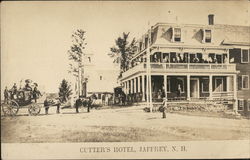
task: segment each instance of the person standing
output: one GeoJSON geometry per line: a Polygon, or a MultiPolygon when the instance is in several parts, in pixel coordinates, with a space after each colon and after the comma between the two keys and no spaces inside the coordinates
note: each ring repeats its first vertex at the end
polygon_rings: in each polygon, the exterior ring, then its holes
{"type": "Polygon", "coordinates": [[[87,112],[90,112],[90,107],[92,103],[92,100],[90,96],[88,99],[87,108],[87,112]]]}
{"type": "Polygon", "coordinates": [[[37,83],[34,83],[35,86],[32,93],[33,94],[33,98],[35,102],[37,102],[37,98],[40,96],[42,96],[39,90],[37,89],[38,85],[37,83]]]}
{"type": "Polygon", "coordinates": [[[6,104],[9,98],[9,92],[7,88],[7,87],[6,85],[4,92],[4,101],[6,104]]]}
{"type": "Polygon", "coordinates": [[[17,87],[15,82],[11,90],[11,98],[14,99],[14,95],[18,94],[17,93],[17,87]]]}
{"type": "Polygon", "coordinates": [[[163,102],[162,114],[163,112],[162,118],[165,119],[166,117],[167,104],[167,100],[166,98],[163,102]]]}
{"type": "Polygon", "coordinates": [[[102,97],[102,105],[105,105],[105,94],[103,94],[102,97]]]}
{"type": "Polygon", "coordinates": [[[108,106],[108,102],[109,98],[107,94],[105,97],[105,105],[108,106]]]}
{"type": "Polygon", "coordinates": [[[177,95],[178,99],[181,95],[181,86],[182,85],[178,84],[177,95]]]}
{"type": "Polygon", "coordinates": [[[45,114],[48,115],[49,105],[49,101],[47,97],[46,98],[44,102],[45,114]]]}
{"type": "Polygon", "coordinates": [[[76,106],[76,113],[79,113],[79,108],[82,104],[82,102],[80,98],[80,96],[76,101],[75,108],[76,106]]]}
{"type": "Polygon", "coordinates": [[[57,105],[56,103],[57,109],[56,113],[59,114],[60,112],[60,101],[58,99],[57,105]]]}

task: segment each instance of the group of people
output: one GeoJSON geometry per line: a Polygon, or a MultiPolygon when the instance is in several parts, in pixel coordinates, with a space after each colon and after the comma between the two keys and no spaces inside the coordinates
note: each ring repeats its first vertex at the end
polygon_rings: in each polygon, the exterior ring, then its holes
{"type": "MultiPolygon", "coordinates": [[[[217,59],[217,56],[215,55],[207,55],[207,54],[198,57],[198,54],[190,54],[189,56],[186,54],[178,54],[172,55],[168,54],[164,55],[163,56],[158,54],[159,52],[156,53],[150,56],[150,62],[161,63],[187,63],[188,61],[191,63],[227,63],[227,55],[223,56],[221,54],[221,58],[217,59]]],[[[130,68],[132,68],[137,65],[143,62],[146,62],[147,58],[146,59],[146,55],[142,55],[144,56],[138,57],[130,62],[128,60],[124,69],[127,70],[130,68]]]]}
{"type": "MultiPolygon", "coordinates": [[[[21,85],[20,88],[21,89],[23,89],[25,91],[30,91],[31,94],[29,94],[30,98],[34,99],[34,100],[36,103],[39,96],[42,96],[41,92],[38,89],[38,85],[37,83],[33,83],[34,87],[32,88],[30,85],[30,81],[25,81],[26,84],[25,84],[24,88],[21,88],[21,85]]],[[[14,84],[10,90],[8,90],[7,86],[5,87],[4,94],[4,102],[6,102],[10,99],[16,99],[17,97],[17,95],[18,91],[16,83],[14,83],[14,84]]]]}

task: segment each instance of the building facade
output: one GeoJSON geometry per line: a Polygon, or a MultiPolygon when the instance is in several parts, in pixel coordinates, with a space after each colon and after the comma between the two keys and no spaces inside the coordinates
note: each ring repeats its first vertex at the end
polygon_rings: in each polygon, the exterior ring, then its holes
{"type": "Polygon", "coordinates": [[[129,64],[122,74],[121,81],[125,94],[140,97],[140,101],[145,101],[148,97],[152,97],[153,102],[162,101],[165,97],[169,102],[177,100],[193,101],[198,100],[209,100],[213,101],[220,100],[231,106],[236,111],[249,111],[249,100],[250,96],[249,91],[249,53],[250,43],[249,41],[250,27],[246,26],[218,25],[214,23],[213,15],[208,15],[209,25],[176,24],[162,23],[158,23],[151,27],[149,31],[138,41],[138,50],[129,61],[129,64]],[[151,79],[151,83],[147,83],[147,79],[151,79]],[[152,94],[148,96],[150,89],[152,94]],[[150,78],[146,78],[148,74],[150,78]],[[150,88],[146,86],[149,84],[150,88]]]}

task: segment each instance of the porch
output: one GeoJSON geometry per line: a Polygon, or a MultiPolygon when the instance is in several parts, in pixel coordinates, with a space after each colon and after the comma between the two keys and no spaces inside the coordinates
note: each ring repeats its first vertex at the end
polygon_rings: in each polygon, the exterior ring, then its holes
{"type": "MultiPolygon", "coordinates": [[[[167,74],[169,75],[151,75],[151,83],[152,101],[155,103],[161,103],[166,98],[169,102],[182,101],[190,101],[203,102],[200,100],[208,100],[229,101],[233,101],[236,97],[236,75],[177,75],[173,75],[167,74]]],[[[124,92],[127,96],[132,97],[133,100],[137,102],[143,102],[147,100],[147,93],[149,93],[147,90],[147,80],[146,75],[141,75],[134,78],[132,78],[122,83],[124,92]]]]}

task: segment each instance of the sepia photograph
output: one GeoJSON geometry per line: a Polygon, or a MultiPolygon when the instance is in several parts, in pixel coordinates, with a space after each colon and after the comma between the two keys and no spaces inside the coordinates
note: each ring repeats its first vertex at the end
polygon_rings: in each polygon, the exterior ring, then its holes
{"type": "Polygon", "coordinates": [[[249,85],[250,67],[250,2],[246,0],[234,1],[193,1],[188,1],[1,1],[1,8],[1,159],[110,159],[114,158],[143,159],[155,158],[159,159],[178,158],[250,158],[250,89],[249,85]]]}

